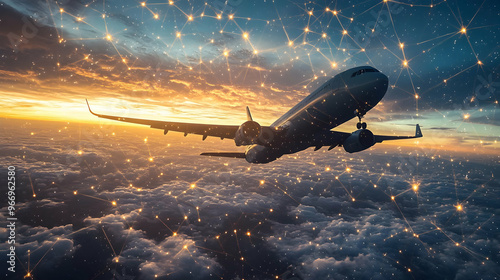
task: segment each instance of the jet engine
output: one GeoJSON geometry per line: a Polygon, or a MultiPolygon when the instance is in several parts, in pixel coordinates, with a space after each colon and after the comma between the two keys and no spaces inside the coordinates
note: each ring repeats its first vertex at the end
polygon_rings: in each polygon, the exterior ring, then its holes
{"type": "Polygon", "coordinates": [[[352,153],[361,151],[369,148],[375,144],[375,141],[373,133],[369,130],[365,129],[359,129],[351,134],[349,137],[347,137],[343,144],[344,150],[349,153],[352,153]]]}
{"type": "Polygon", "coordinates": [[[251,121],[247,121],[240,126],[237,131],[235,135],[234,139],[236,146],[238,146],[256,144],[258,139],[261,134],[261,127],[259,123],[249,120],[251,121]]]}

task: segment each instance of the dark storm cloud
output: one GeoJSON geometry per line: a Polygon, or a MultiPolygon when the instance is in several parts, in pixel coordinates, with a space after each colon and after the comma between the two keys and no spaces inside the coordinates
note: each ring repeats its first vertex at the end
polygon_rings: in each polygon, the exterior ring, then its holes
{"type": "MultiPolygon", "coordinates": [[[[17,51],[29,51],[38,52],[40,54],[58,46],[57,32],[55,28],[48,26],[46,21],[34,18],[30,16],[23,14],[9,6],[5,5],[0,5],[0,26],[2,26],[0,33],[0,50],[9,50],[5,53],[12,53],[12,50],[17,51]]],[[[20,59],[23,57],[14,55],[14,57],[20,59]]],[[[17,65],[8,65],[11,67],[15,67],[17,65]]]]}

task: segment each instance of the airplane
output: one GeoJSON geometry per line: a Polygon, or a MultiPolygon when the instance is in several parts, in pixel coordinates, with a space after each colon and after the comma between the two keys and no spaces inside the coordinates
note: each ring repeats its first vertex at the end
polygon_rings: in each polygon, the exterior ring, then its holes
{"type": "Polygon", "coordinates": [[[363,66],[350,69],[336,75],[310,94],[269,126],[262,126],[257,122],[253,120],[250,109],[246,106],[247,121],[240,125],[221,125],[186,123],[151,120],[97,114],[92,111],[87,101],[89,111],[94,115],[102,118],[144,125],[148,125],[152,128],[163,130],[165,135],[169,131],[183,132],[185,136],[192,134],[202,135],[204,141],[208,136],[233,139],[237,146],[247,146],[245,152],[214,152],[200,153],[204,156],[210,156],[236,158],[243,158],[250,163],[269,163],[286,154],[292,154],[314,146],[314,152],[324,146],[329,146],[328,150],[341,145],[347,153],[353,153],[362,151],[384,141],[418,138],[423,136],[419,124],[416,125],[416,131],[414,136],[393,136],[375,135],[367,128],[367,124],[361,120],[367,112],[379,103],[386,93],[388,86],[388,77],[373,67],[367,66],[363,66]],[[334,131],[330,130],[356,117],[359,119],[354,132],[350,133],[334,131]]]}

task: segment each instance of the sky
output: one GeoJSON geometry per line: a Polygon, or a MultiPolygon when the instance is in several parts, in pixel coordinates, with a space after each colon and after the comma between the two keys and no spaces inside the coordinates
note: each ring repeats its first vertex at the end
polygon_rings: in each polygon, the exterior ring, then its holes
{"type": "MultiPolygon", "coordinates": [[[[267,126],[332,76],[350,68],[362,65],[374,66],[389,77],[390,87],[383,100],[366,117],[374,132],[413,134],[410,125],[420,124],[428,137],[420,140],[420,145],[472,152],[498,153],[499,120],[496,111],[498,107],[498,5],[493,1],[401,1],[331,1],[305,2],[283,1],[158,1],[1,1],[0,81],[5,102],[0,105],[2,116],[9,118],[89,122],[98,122],[86,110],[84,99],[88,99],[97,112],[155,119],[201,123],[236,124],[245,121],[244,106],[249,105],[257,121],[267,126]]],[[[349,132],[354,128],[354,120],[338,129],[349,132]]]]}
{"type": "MultiPolygon", "coordinates": [[[[0,197],[0,260],[6,279],[172,279],[499,279],[499,147],[500,124],[498,112],[499,68],[499,7],[495,1],[267,1],[190,1],[18,0],[0,2],[0,93],[0,184],[7,185],[8,166],[16,167],[16,235],[17,273],[7,273],[6,212],[7,196],[0,197]],[[255,121],[267,126],[328,79],[345,70],[362,65],[371,65],[388,76],[390,85],[384,99],[364,117],[374,134],[413,135],[416,123],[421,125],[424,138],[380,144],[356,154],[348,154],[341,147],[296,153],[264,165],[252,165],[243,160],[200,157],[199,153],[217,151],[244,151],[231,140],[172,133],[97,118],[87,111],[86,98],[96,113],[170,121],[238,125],[246,120],[245,105],[250,107],[255,121]]],[[[334,130],[353,132],[357,120],[351,120],[334,130]]]]}

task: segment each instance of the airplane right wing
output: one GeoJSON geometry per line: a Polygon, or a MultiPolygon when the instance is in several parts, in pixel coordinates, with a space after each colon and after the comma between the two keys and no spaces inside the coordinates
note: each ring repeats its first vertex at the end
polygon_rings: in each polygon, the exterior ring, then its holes
{"type": "Polygon", "coordinates": [[[380,143],[384,141],[391,140],[398,140],[407,139],[418,138],[423,137],[419,124],[417,124],[416,127],[416,131],[414,136],[390,136],[374,135],[375,143],[380,143]]]}
{"type": "Polygon", "coordinates": [[[337,146],[343,146],[346,151],[351,152],[357,152],[368,148],[377,143],[390,140],[398,140],[418,138],[423,137],[420,127],[417,123],[416,128],[415,136],[397,136],[377,135],[373,135],[368,129],[361,129],[351,133],[331,131],[326,131],[316,134],[308,144],[317,150],[324,146],[329,146],[329,150],[337,146]]]}

